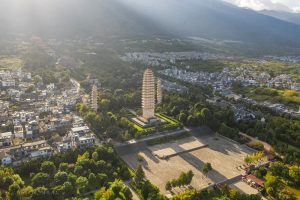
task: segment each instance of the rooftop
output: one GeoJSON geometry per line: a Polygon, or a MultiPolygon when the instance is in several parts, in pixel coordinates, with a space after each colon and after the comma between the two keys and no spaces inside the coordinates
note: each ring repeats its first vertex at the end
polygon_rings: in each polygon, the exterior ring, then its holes
{"type": "Polygon", "coordinates": [[[0,138],[8,138],[12,137],[12,132],[3,132],[5,133],[0,133],[0,138]]]}
{"type": "Polygon", "coordinates": [[[86,126],[82,126],[80,127],[76,127],[71,129],[71,130],[73,133],[83,131],[89,131],[89,128],[86,126]]]}

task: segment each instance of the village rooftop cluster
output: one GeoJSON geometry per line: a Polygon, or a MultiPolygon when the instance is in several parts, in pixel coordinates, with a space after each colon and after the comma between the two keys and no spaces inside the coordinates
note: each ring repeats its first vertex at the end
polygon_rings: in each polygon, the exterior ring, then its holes
{"type": "Polygon", "coordinates": [[[38,76],[33,77],[30,73],[24,72],[20,69],[16,70],[1,70],[0,73],[0,122],[1,126],[0,133],[0,159],[2,164],[7,165],[11,164],[15,165],[26,160],[39,157],[47,157],[57,153],[72,149],[89,147],[94,145],[96,141],[95,136],[89,128],[84,122],[83,119],[74,113],[76,103],[81,100],[80,89],[80,84],[74,80],[70,80],[70,87],[66,88],[60,88],[54,83],[44,84],[42,78],[38,76]]]}
{"type": "Polygon", "coordinates": [[[258,105],[262,106],[267,107],[277,112],[288,113],[288,114],[299,115],[298,111],[288,109],[284,104],[265,102],[260,102],[256,101],[235,93],[230,89],[234,83],[240,83],[243,87],[252,86],[260,87],[265,86],[271,88],[279,87],[285,89],[290,89],[298,91],[300,90],[300,84],[293,81],[293,77],[290,75],[282,74],[273,78],[268,72],[262,71],[257,71],[250,67],[239,67],[234,69],[228,68],[224,68],[222,72],[215,72],[211,73],[202,71],[196,72],[189,71],[185,69],[179,69],[175,67],[159,71],[160,74],[174,78],[183,81],[191,83],[198,85],[204,85],[211,86],[215,92],[227,98],[232,98],[236,100],[244,100],[249,103],[253,105],[258,105]]]}

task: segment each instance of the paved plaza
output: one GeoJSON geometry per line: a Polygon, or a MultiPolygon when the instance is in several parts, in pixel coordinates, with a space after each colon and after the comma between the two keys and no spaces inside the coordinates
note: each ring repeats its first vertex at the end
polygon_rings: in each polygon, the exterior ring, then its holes
{"type": "Polygon", "coordinates": [[[158,145],[148,147],[148,148],[152,153],[154,155],[158,157],[159,158],[163,158],[168,157],[185,152],[190,151],[194,149],[202,148],[206,146],[206,144],[203,144],[198,138],[191,136],[193,137],[188,137],[180,140],[158,145]]]}
{"type": "Polygon", "coordinates": [[[186,172],[191,169],[195,175],[191,184],[195,189],[202,189],[212,184],[220,182],[237,176],[243,173],[237,167],[244,164],[244,157],[248,154],[253,153],[250,149],[243,145],[238,144],[219,136],[205,134],[205,135],[197,137],[190,137],[174,142],[167,143],[150,147],[139,152],[122,155],[122,157],[130,167],[135,168],[140,164],[142,165],[147,178],[160,189],[162,193],[166,194],[165,186],[166,182],[175,178],[178,178],[181,172],[186,172]],[[165,155],[176,152],[199,146],[206,144],[209,146],[197,150],[185,153],[165,159],[161,159],[152,152],[156,152],[156,154],[165,155]],[[202,172],[203,165],[207,162],[211,163],[214,170],[210,172],[205,176],[202,172]]]}

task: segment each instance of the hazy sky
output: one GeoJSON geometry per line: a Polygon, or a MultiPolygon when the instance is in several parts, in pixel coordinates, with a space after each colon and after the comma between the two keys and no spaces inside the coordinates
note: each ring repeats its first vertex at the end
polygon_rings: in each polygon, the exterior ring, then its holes
{"type": "Polygon", "coordinates": [[[261,10],[265,9],[270,10],[278,10],[292,12],[296,12],[300,13],[300,0],[223,0],[234,4],[235,4],[241,7],[246,7],[251,8],[257,10],[261,10]]]}

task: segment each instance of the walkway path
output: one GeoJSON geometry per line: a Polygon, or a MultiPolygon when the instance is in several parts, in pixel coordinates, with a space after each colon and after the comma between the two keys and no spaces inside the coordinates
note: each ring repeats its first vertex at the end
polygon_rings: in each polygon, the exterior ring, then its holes
{"type": "Polygon", "coordinates": [[[131,188],[130,183],[132,181],[127,181],[123,183],[130,189],[130,190],[133,196],[132,199],[135,200],[140,200],[139,196],[137,195],[135,191],[131,188]]]}
{"type": "Polygon", "coordinates": [[[147,142],[147,141],[159,138],[163,138],[162,137],[175,135],[190,131],[190,129],[186,128],[182,128],[184,129],[177,130],[170,132],[171,131],[157,133],[150,135],[140,139],[133,139],[125,143],[115,143],[115,145],[113,146],[118,147],[125,146],[134,144],[147,142]]]}
{"type": "Polygon", "coordinates": [[[251,140],[251,141],[258,142],[262,143],[264,145],[264,149],[269,152],[272,151],[274,151],[273,147],[269,144],[265,142],[250,136],[244,133],[240,132],[239,134],[251,140]]]}

